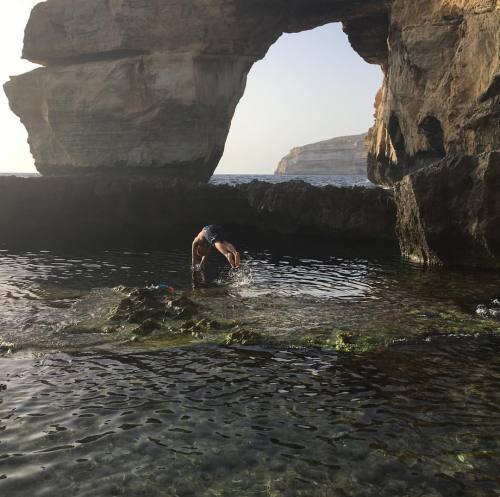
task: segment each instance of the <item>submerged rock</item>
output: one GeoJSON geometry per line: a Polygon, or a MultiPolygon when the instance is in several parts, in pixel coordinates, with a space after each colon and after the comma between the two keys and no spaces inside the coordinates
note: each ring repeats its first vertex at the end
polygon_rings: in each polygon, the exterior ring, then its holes
{"type": "Polygon", "coordinates": [[[199,306],[184,295],[172,295],[169,291],[162,288],[136,288],[118,287],[114,290],[126,296],[111,311],[108,316],[109,321],[118,325],[123,323],[136,324],[141,325],[136,329],[136,333],[142,334],[146,334],[163,327],[167,320],[180,320],[190,318],[199,310],[199,306]]]}
{"type": "Polygon", "coordinates": [[[368,352],[383,348],[385,345],[385,337],[363,336],[362,335],[350,332],[338,332],[333,343],[329,340],[328,345],[333,345],[338,352],[348,352],[361,353],[368,352]]]}
{"type": "MultiPolygon", "coordinates": [[[[110,321],[119,323],[124,322],[143,325],[146,321],[157,320],[161,321],[167,317],[178,317],[185,311],[180,305],[176,306],[172,305],[174,298],[163,289],[135,288],[118,287],[115,290],[126,295],[117,306],[112,309],[108,317],[110,321]]],[[[191,309],[195,307],[195,304],[185,297],[183,301],[191,309]]]]}

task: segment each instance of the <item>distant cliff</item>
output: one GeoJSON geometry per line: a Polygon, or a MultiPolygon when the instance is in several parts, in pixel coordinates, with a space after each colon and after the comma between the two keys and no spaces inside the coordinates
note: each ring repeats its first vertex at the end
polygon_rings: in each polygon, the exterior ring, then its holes
{"type": "Polygon", "coordinates": [[[274,174],[282,175],[287,174],[303,175],[314,174],[366,174],[367,166],[367,161],[366,132],[366,134],[338,137],[324,141],[295,148],[290,151],[290,153],[281,160],[274,174]]]}

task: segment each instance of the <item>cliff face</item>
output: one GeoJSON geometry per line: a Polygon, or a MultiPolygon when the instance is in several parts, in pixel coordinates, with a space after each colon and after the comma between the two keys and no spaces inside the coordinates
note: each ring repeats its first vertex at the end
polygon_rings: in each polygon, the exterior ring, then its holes
{"type": "Polygon", "coordinates": [[[31,149],[40,172],[48,174],[81,174],[86,172],[151,173],[204,180],[212,174],[222,154],[234,110],[243,93],[250,68],[284,32],[297,32],[335,21],[341,21],[354,49],[367,61],[381,66],[386,76],[376,101],[376,123],[370,134],[369,175],[373,181],[390,185],[406,174],[455,153],[474,155],[499,148],[500,82],[500,10],[496,0],[363,0],[188,0],[48,0],[35,6],[26,30],[23,56],[46,67],[14,78],[4,86],[12,107],[28,129],[31,149]]]}
{"type": "Polygon", "coordinates": [[[476,156],[450,157],[430,167],[422,169],[406,177],[395,186],[395,196],[397,207],[397,232],[402,253],[412,260],[428,264],[469,265],[500,267],[500,151],[476,156]]]}
{"type": "Polygon", "coordinates": [[[500,11],[497,0],[394,0],[389,13],[388,52],[384,85],[376,99],[376,125],[371,131],[371,144],[369,156],[369,176],[372,181],[389,185],[399,180],[406,174],[431,164],[447,156],[462,154],[473,156],[500,148],[500,11]]]}
{"type": "Polygon", "coordinates": [[[367,158],[366,134],[338,137],[328,140],[295,148],[290,151],[290,153],[281,160],[276,170],[275,174],[281,175],[292,174],[290,175],[327,174],[366,174],[367,158]]]}

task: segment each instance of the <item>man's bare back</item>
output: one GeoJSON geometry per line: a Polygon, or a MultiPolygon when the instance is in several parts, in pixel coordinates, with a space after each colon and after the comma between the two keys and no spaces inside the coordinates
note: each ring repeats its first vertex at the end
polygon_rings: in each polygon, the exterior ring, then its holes
{"type": "Polygon", "coordinates": [[[193,272],[197,267],[197,262],[200,257],[200,270],[204,270],[208,256],[211,252],[211,248],[214,247],[227,259],[232,268],[237,268],[240,264],[240,254],[231,243],[224,239],[221,228],[215,225],[208,225],[203,228],[193,241],[192,246],[192,266],[193,272]]]}

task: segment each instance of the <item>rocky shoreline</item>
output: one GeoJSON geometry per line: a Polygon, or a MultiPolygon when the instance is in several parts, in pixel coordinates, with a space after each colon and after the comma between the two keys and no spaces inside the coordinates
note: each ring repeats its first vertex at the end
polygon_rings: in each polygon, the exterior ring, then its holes
{"type": "Polygon", "coordinates": [[[119,178],[91,175],[84,177],[0,177],[0,243],[15,241],[40,242],[85,240],[98,243],[99,239],[119,237],[123,242],[132,241],[140,245],[141,241],[155,239],[160,243],[179,236],[190,234],[204,225],[211,223],[247,230],[256,230],[290,235],[359,241],[378,241],[396,244],[395,228],[396,212],[392,191],[382,189],[357,187],[341,188],[332,186],[316,187],[301,181],[273,184],[256,181],[238,186],[197,184],[139,177],[119,178]]]}

